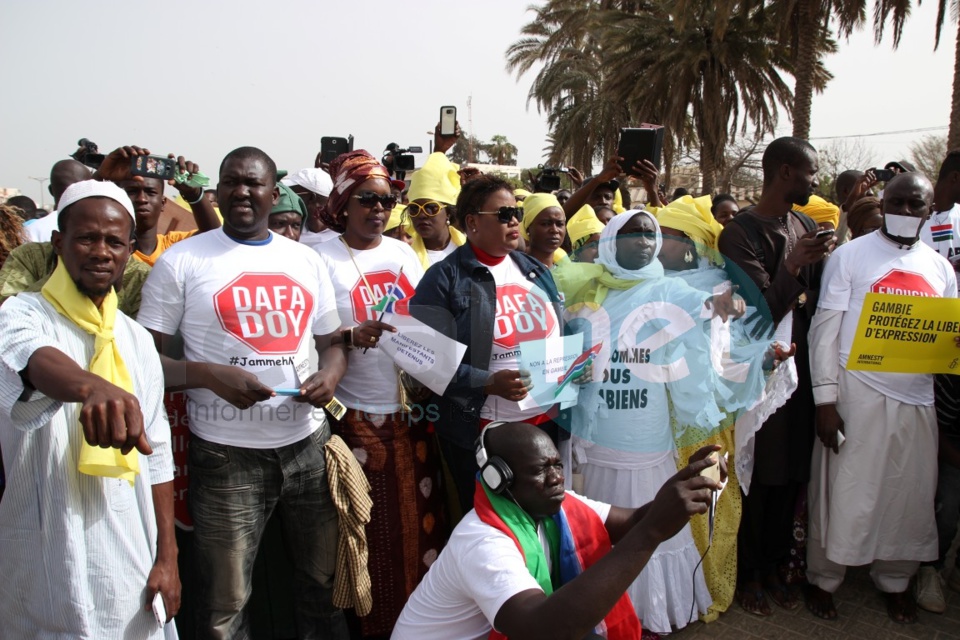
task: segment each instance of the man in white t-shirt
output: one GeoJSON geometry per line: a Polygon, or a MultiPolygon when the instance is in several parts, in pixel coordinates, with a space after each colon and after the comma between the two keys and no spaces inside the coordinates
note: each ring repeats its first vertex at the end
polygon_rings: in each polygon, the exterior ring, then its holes
{"type": "Polygon", "coordinates": [[[275,508],[280,512],[288,551],[294,563],[296,624],[301,637],[348,638],[342,612],[332,604],[338,521],[327,483],[324,447],[330,433],[321,407],[330,400],[346,366],[344,347],[334,341],[339,325],[333,290],[325,267],[314,250],[268,231],[268,216],[278,197],[275,163],[261,150],[244,146],[227,155],[220,167],[218,199],[224,220],[223,228],[181,241],[161,256],[147,281],[138,320],[151,331],[162,353],[166,353],[175,333],[182,334],[185,361],[164,360],[167,390],[187,389],[190,424],[190,506],[194,523],[196,574],[199,582],[196,597],[198,638],[249,637],[249,628],[244,608],[250,596],[253,563],[266,524],[275,508]],[[316,342],[321,370],[311,374],[309,360],[311,338],[316,342]]]}
{"type": "MultiPolygon", "coordinates": [[[[828,261],[821,286],[818,310],[810,329],[811,367],[818,441],[814,448],[809,489],[809,534],[807,546],[808,608],[819,617],[833,620],[837,615],[832,596],[842,582],[846,567],[872,563],[871,575],[877,588],[885,594],[888,613],[894,622],[909,623],[917,620],[916,605],[906,589],[920,562],[935,559],[938,552],[934,507],[938,432],[934,407],[933,375],[882,373],[845,369],[867,293],[933,297],[956,297],[956,274],[946,259],[919,241],[921,227],[929,216],[934,189],[923,175],[911,172],[898,175],[886,184],[883,200],[883,228],[841,246],[828,261]]],[[[910,341],[917,332],[904,330],[900,339],[910,341]]]]}
{"type": "Polygon", "coordinates": [[[640,627],[625,591],[645,565],[657,546],[677,533],[694,513],[705,513],[715,481],[698,474],[716,462],[716,447],[703,448],[691,458],[690,465],[669,479],[652,502],[638,509],[624,509],[582,498],[564,490],[563,465],[549,435],[527,423],[493,423],[482,433],[477,454],[481,467],[474,507],[458,524],[446,546],[406,604],[392,634],[393,640],[475,640],[491,638],[564,637],[598,637],[598,627],[612,640],[640,638],[640,627]]]}
{"type": "Polygon", "coordinates": [[[934,190],[933,212],[928,223],[921,230],[920,239],[950,261],[956,270],[960,270],[960,150],[954,150],[947,155],[942,164],[934,190]]]}

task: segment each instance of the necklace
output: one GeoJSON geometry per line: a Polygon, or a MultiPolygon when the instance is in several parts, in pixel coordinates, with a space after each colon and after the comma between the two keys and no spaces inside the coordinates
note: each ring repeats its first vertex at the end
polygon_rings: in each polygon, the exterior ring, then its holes
{"type": "Polygon", "coordinates": [[[791,226],[788,222],[790,214],[788,213],[784,216],[777,219],[786,238],[787,249],[785,255],[788,255],[794,249],[794,237],[791,230],[791,226]]]}

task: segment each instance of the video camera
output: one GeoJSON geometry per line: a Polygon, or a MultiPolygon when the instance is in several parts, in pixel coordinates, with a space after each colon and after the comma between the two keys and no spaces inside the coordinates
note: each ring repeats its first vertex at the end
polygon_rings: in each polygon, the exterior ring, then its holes
{"type": "Polygon", "coordinates": [[[96,170],[100,168],[105,156],[99,153],[97,144],[85,138],[78,140],[78,150],[69,156],[86,166],[96,170]]]}
{"type": "Polygon", "coordinates": [[[401,148],[397,143],[390,143],[386,148],[382,157],[381,162],[396,179],[403,180],[407,171],[413,171],[415,168],[415,157],[411,154],[422,153],[422,147],[418,146],[411,146],[407,148],[401,148]]]}
{"type": "Polygon", "coordinates": [[[533,188],[535,192],[544,193],[550,193],[561,189],[561,179],[560,174],[570,173],[566,167],[555,167],[539,165],[540,172],[534,180],[533,188]]]}

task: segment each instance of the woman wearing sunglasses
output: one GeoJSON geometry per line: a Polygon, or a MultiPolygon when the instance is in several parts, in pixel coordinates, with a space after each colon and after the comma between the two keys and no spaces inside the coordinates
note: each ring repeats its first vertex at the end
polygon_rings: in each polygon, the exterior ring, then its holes
{"type": "Polygon", "coordinates": [[[539,425],[557,439],[557,426],[552,421],[554,407],[524,407],[518,403],[526,397],[531,380],[519,370],[519,346],[522,342],[558,336],[562,333],[560,298],[548,268],[537,260],[517,251],[522,215],[509,183],[493,175],[479,175],[464,184],[455,205],[459,221],[466,232],[467,242],[426,272],[410,305],[411,314],[468,347],[457,372],[443,396],[432,396],[438,413],[434,423],[444,457],[454,479],[462,514],[472,509],[477,466],[473,447],[483,425],[492,420],[524,421],[539,425]]]}
{"type": "Polygon", "coordinates": [[[356,150],[337,157],[329,165],[334,184],[324,215],[326,224],[343,234],[318,247],[334,286],[344,341],[348,346],[347,369],[336,390],[336,398],[349,409],[342,420],[331,422],[333,432],[342,437],[360,462],[371,485],[373,508],[366,530],[371,571],[373,606],[370,614],[359,619],[362,636],[389,635],[404,604],[445,543],[447,532],[440,481],[440,463],[434,437],[427,432],[427,421],[418,420],[420,407],[406,408],[398,371],[390,358],[377,347],[384,331],[394,331],[388,320],[412,295],[423,273],[419,260],[407,244],[383,235],[391,210],[397,205],[386,169],[365,150],[356,150]]]}
{"type": "Polygon", "coordinates": [[[412,248],[419,258],[424,270],[442,260],[466,242],[466,236],[451,225],[455,203],[460,192],[460,176],[457,166],[446,157],[445,151],[455,143],[460,134],[459,125],[454,136],[440,136],[439,124],[435,131],[435,152],[430,155],[424,165],[413,174],[408,193],[409,202],[405,212],[414,230],[412,248]]]}

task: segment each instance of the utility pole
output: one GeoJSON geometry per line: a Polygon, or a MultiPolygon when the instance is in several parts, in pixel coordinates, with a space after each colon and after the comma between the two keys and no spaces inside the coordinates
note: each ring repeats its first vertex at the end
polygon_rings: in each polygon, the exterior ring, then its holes
{"type": "Polygon", "coordinates": [[[467,100],[468,116],[468,163],[474,163],[475,159],[474,152],[473,119],[472,118],[472,94],[469,95],[467,100]]]}
{"type": "Polygon", "coordinates": [[[29,179],[37,181],[40,185],[41,204],[41,208],[45,209],[45,205],[44,198],[45,196],[43,186],[44,182],[48,181],[50,179],[46,177],[39,178],[35,177],[29,177],[29,179]]]}

